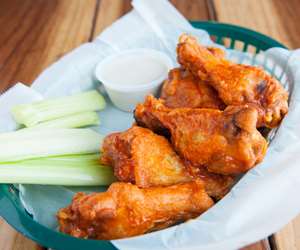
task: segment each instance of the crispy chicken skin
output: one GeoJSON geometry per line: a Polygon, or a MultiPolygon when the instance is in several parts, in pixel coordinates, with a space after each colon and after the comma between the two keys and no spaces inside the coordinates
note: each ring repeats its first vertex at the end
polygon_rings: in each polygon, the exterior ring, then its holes
{"type": "Polygon", "coordinates": [[[202,80],[206,80],[218,93],[219,96],[226,105],[240,105],[247,104],[256,108],[258,112],[258,120],[257,127],[265,126],[271,128],[277,127],[285,115],[288,111],[288,94],[276,79],[273,78],[262,69],[258,67],[238,64],[233,63],[222,58],[217,57],[206,48],[197,43],[196,39],[187,35],[181,35],[177,49],[178,61],[182,66],[188,69],[202,80]]]}
{"type": "MultiPolygon", "coordinates": [[[[160,98],[164,99],[166,107],[175,108],[183,107],[196,108],[208,108],[223,109],[226,107],[222,100],[218,96],[217,92],[208,84],[192,74],[187,70],[183,68],[175,68],[169,72],[168,79],[164,83],[161,92],[160,98]]],[[[218,58],[225,58],[225,51],[219,48],[208,47],[207,49],[218,58]]]]}
{"type": "Polygon", "coordinates": [[[224,50],[220,48],[214,47],[206,47],[207,49],[208,50],[215,56],[219,58],[225,58],[226,54],[224,50]]]}
{"type": "Polygon", "coordinates": [[[192,166],[189,164],[190,165],[188,168],[189,172],[193,177],[195,179],[200,178],[203,182],[204,183],[207,194],[215,200],[219,200],[223,198],[230,190],[233,186],[237,179],[230,175],[223,175],[210,172],[204,167],[203,168],[199,168],[192,166]]]}
{"type": "Polygon", "coordinates": [[[103,144],[101,162],[107,165],[113,166],[115,175],[119,181],[135,183],[138,187],[166,186],[178,183],[190,181],[191,177],[188,172],[179,156],[175,153],[167,139],[162,136],[154,134],[151,130],[136,126],[133,127],[124,132],[112,134],[106,137],[103,144]]]}
{"type": "Polygon", "coordinates": [[[245,172],[261,161],[266,153],[267,146],[267,142],[257,130],[256,127],[258,115],[256,109],[248,106],[229,106],[223,111],[212,109],[198,109],[184,108],[170,109],[165,106],[163,100],[157,99],[150,95],[146,99],[144,104],[139,104],[135,111],[135,117],[139,122],[140,118],[147,125],[147,117],[153,117],[159,121],[163,126],[169,130],[174,148],[181,157],[195,167],[206,167],[211,172],[223,174],[237,174],[245,172]]]}
{"type": "Polygon", "coordinates": [[[185,166],[185,164],[175,152],[166,138],[155,134],[149,129],[134,126],[124,132],[111,134],[106,137],[103,144],[101,162],[114,168],[114,174],[119,181],[126,182],[130,182],[142,188],[154,186],[165,186],[190,181],[195,178],[199,178],[204,181],[206,192],[212,197],[216,199],[221,199],[230,189],[234,183],[234,178],[230,176],[226,176],[210,173],[204,169],[199,170],[191,166],[185,166]]]}
{"type": "Polygon", "coordinates": [[[171,137],[170,136],[170,132],[169,131],[161,122],[155,115],[150,112],[147,112],[143,104],[138,104],[135,109],[134,112],[134,118],[136,122],[137,125],[142,127],[147,128],[151,130],[157,134],[165,136],[167,138],[171,137]]]}
{"type": "Polygon", "coordinates": [[[198,216],[213,205],[213,201],[206,193],[202,182],[198,180],[190,182],[166,187],[155,187],[142,189],[130,183],[113,183],[106,192],[89,194],[77,193],[69,206],[60,210],[57,215],[59,223],[59,228],[61,232],[77,237],[84,238],[110,240],[134,236],[165,228],[176,223],[184,221],[198,216]]]}
{"type": "Polygon", "coordinates": [[[175,68],[169,72],[168,78],[164,83],[162,89],[160,98],[165,100],[165,105],[170,108],[188,107],[189,108],[206,108],[225,109],[225,104],[221,101],[216,92],[210,85],[191,74],[189,71],[182,68],[175,68]]]}

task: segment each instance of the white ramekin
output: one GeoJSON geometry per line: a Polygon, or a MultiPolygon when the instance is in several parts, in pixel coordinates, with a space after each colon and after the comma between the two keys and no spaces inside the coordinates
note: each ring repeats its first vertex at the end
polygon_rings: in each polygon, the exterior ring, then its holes
{"type": "MultiPolygon", "coordinates": [[[[95,70],[95,75],[98,80],[102,83],[109,97],[115,106],[124,111],[128,111],[129,112],[133,111],[137,103],[143,102],[146,95],[151,94],[156,95],[162,82],[167,78],[168,72],[173,66],[172,60],[164,53],[156,50],[150,49],[133,49],[115,53],[110,56],[99,62],[95,70]],[[150,82],[142,84],[128,86],[121,84],[112,83],[105,79],[101,70],[105,64],[111,64],[121,56],[131,55],[132,54],[137,55],[141,54],[141,58],[145,56],[154,57],[166,66],[166,70],[156,79],[150,82]]],[[[117,70],[115,74],[118,74],[117,70]]],[[[134,68],[131,70],[135,70],[134,68]]]]}

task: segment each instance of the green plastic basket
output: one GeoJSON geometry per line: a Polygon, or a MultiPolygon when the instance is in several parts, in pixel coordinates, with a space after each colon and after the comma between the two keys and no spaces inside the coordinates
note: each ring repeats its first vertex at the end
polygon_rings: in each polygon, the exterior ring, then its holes
{"type": "Polygon", "coordinates": [[[219,44],[223,45],[228,48],[257,54],[261,51],[264,51],[268,49],[273,47],[277,47],[286,48],[284,45],[273,39],[267,36],[253,30],[234,25],[222,23],[212,22],[204,22],[194,21],[190,23],[197,28],[206,30],[210,35],[213,41],[219,44]]]}
{"type": "MultiPolygon", "coordinates": [[[[13,227],[18,231],[27,237],[46,247],[50,247],[57,250],[81,250],[85,249],[94,250],[107,250],[116,249],[109,241],[97,240],[86,240],[74,238],[50,229],[34,221],[30,215],[25,210],[20,201],[17,190],[11,185],[0,184],[0,215],[13,227]]],[[[210,34],[214,41],[229,48],[256,53],[263,51],[272,47],[279,47],[286,48],[284,45],[262,34],[249,29],[227,24],[212,22],[199,22],[195,21],[191,23],[194,27],[205,30],[210,34]]]]}

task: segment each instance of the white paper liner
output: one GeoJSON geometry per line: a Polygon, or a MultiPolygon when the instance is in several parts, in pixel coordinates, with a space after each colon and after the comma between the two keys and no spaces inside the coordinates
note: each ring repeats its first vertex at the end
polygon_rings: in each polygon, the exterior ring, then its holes
{"type": "MultiPolygon", "coordinates": [[[[193,249],[202,250],[235,249],[259,240],[277,231],[297,215],[300,211],[300,202],[297,195],[300,184],[300,169],[297,162],[297,157],[300,152],[300,132],[298,128],[300,124],[300,55],[300,51],[290,51],[283,49],[275,48],[254,57],[250,54],[227,50],[227,57],[237,62],[264,66],[271,73],[277,77],[290,92],[290,106],[288,114],[275,134],[275,129],[270,136],[271,143],[264,161],[245,175],[224,199],[198,218],[167,229],[132,238],[111,241],[117,248],[126,250],[133,249],[139,250],[144,249],[193,249]]],[[[44,71],[35,81],[32,88],[46,97],[62,96],[97,87],[98,83],[94,79],[93,72],[97,62],[116,51],[132,48],[153,48],[169,54],[175,63],[175,49],[179,34],[185,32],[193,34],[205,45],[213,44],[205,31],[192,28],[186,20],[166,0],[133,0],[134,10],[122,17],[106,30],[92,43],[86,43],[68,54],[44,71]]],[[[74,192],[87,188],[71,188],[43,186],[21,185],[20,190],[20,197],[25,208],[33,215],[34,219],[47,226],[56,229],[57,225],[55,218],[56,211],[69,203],[74,192]]],[[[99,113],[103,124],[97,130],[103,134],[128,128],[133,121],[131,114],[120,111],[109,104],[107,109],[99,113]]],[[[16,97],[12,94],[8,97],[0,96],[0,102],[16,102],[16,97]]],[[[7,117],[1,118],[0,130],[4,131],[10,121],[7,117]]],[[[3,108],[0,104],[0,115],[3,108]]],[[[91,188],[87,190],[100,190],[91,188]]],[[[13,88],[10,92],[14,93],[13,88]]]]}
{"type": "Polygon", "coordinates": [[[36,101],[42,100],[43,99],[42,95],[38,92],[21,83],[17,83],[7,91],[0,96],[0,133],[3,132],[13,131],[20,127],[15,121],[12,116],[11,112],[11,108],[16,105],[24,103],[30,103],[36,101]]]}

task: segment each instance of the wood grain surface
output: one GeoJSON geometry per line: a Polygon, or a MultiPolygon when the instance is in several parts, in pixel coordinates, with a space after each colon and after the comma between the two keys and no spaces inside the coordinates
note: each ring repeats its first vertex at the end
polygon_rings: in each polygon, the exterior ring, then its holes
{"type": "MultiPolygon", "coordinates": [[[[83,43],[90,41],[114,21],[131,9],[130,0],[0,0],[0,93],[19,81],[30,85],[39,73],[66,53],[83,43]]],[[[244,26],[259,31],[276,39],[291,48],[300,47],[300,27],[299,23],[300,9],[300,0],[184,0],[170,0],[186,18],[193,20],[215,20],[244,26]]],[[[279,232],[267,239],[246,247],[242,250],[267,250],[271,249],[286,250],[293,250],[300,249],[300,215],[279,232]]],[[[41,249],[35,243],[19,234],[0,218],[0,250],[24,250],[41,249]]]]}
{"type": "Polygon", "coordinates": [[[217,20],[223,22],[235,24],[247,27],[263,33],[272,37],[278,40],[290,48],[300,47],[300,28],[299,24],[300,4],[299,0],[241,0],[213,0],[217,20]]]}
{"type": "Polygon", "coordinates": [[[67,52],[88,41],[91,35],[94,14],[97,0],[74,0],[71,5],[69,0],[0,0],[0,27],[1,31],[0,40],[0,92],[19,81],[29,84],[48,66],[67,52]]]}

